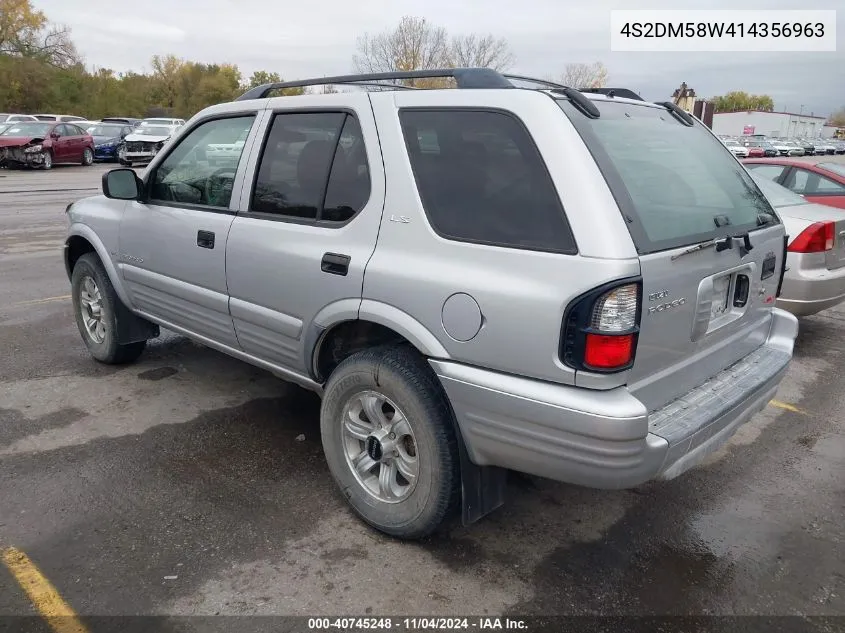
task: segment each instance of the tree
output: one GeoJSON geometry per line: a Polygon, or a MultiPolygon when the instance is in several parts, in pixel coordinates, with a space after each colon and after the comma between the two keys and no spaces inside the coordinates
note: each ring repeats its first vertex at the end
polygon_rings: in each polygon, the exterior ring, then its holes
{"type": "Polygon", "coordinates": [[[571,63],[566,65],[564,71],[560,76],[557,81],[567,86],[575,88],[597,88],[606,87],[608,75],[608,70],[602,62],[598,61],[590,64],[584,63],[571,63]]]}
{"type": "Polygon", "coordinates": [[[466,67],[479,67],[490,68],[501,71],[505,70],[513,64],[514,56],[504,38],[497,38],[491,34],[481,36],[476,34],[452,37],[449,55],[450,55],[449,65],[457,68],[466,67]]]}
{"type": "MultiPolygon", "coordinates": [[[[481,35],[476,34],[449,36],[445,28],[431,23],[425,18],[404,16],[396,27],[375,35],[366,34],[358,39],[356,53],[353,57],[353,66],[357,72],[366,73],[423,70],[459,67],[486,67],[502,70],[510,66],[514,59],[506,41],[491,34],[481,35]]],[[[418,81],[412,83],[419,86],[439,85],[443,81],[435,80],[418,81]]]]}
{"type": "Polygon", "coordinates": [[[716,96],[711,99],[714,105],[715,112],[749,111],[753,110],[769,112],[773,111],[774,107],[773,99],[767,95],[754,95],[741,91],[732,91],[720,96],[716,96]]]}
{"type": "Polygon", "coordinates": [[[30,0],[0,0],[0,54],[38,59],[58,68],[69,68],[80,63],[80,57],[70,37],[70,30],[66,27],[50,25],[44,13],[33,9],[30,0]]]}
{"type": "Polygon", "coordinates": [[[279,74],[275,72],[259,71],[255,71],[250,77],[243,89],[246,90],[270,83],[274,83],[281,82],[282,80],[279,74]]]}
{"type": "Polygon", "coordinates": [[[396,28],[375,35],[365,34],[358,39],[357,52],[353,57],[353,65],[359,73],[423,70],[442,68],[449,65],[449,49],[447,31],[442,27],[434,26],[424,18],[404,16],[396,28]]]}
{"type": "Polygon", "coordinates": [[[845,106],[844,106],[832,114],[827,122],[827,125],[838,127],[845,127],[845,106]]]}

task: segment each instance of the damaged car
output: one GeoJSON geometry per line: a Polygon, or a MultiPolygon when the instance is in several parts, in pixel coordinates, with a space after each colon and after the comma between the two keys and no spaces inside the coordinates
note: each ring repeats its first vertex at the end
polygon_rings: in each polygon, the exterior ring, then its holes
{"type": "Polygon", "coordinates": [[[55,163],[74,163],[90,166],[94,160],[94,140],[85,130],[71,123],[25,121],[14,124],[0,133],[0,166],[11,168],[28,167],[32,168],[51,169],[55,163]]]}
{"type": "Polygon", "coordinates": [[[140,126],[124,138],[124,142],[118,149],[118,159],[120,164],[130,166],[136,163],[149,163],[171,138],[179,126],[151,126],[140,126]]]}

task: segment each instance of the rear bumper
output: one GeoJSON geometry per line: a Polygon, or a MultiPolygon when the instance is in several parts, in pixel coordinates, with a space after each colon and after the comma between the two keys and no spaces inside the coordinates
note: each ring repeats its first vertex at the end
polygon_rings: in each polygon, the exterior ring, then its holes
{"type": "Polygon", "coordinates": [[[683,397],[652,413],[624,387],[599,391],[520,378],[445,361],[430,361],[452,403],[469,456],[475,464],[497,466],[566,482],[597,488],[616,489],[633,487],[651,479],[676,477],[725,443],[742,424],[767,405],[787,371],[797,330],[796,318],[776,308],[767,342],[744,359],[729,367],[683,397]]]}
{"type": "Polygon", "coordinates": [[[809,316],[845,301],[845,267],[829,270],[823,263],[824,253],[793,257],[797,254],[790,253],[787,263],[788,269],[785,275],[781,295],[776,303],[779,307],[797,316],[809,316]],[[814,259],[821,259],[820,263],[814,264],[814,259]],[[798,257],[808,258],[800,261],[798,257]]]}

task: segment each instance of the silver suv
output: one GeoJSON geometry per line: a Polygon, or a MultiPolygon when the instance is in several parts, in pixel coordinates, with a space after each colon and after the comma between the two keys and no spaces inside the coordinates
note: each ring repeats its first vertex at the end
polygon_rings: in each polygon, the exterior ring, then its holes
{"type": "Polygon", "coordinates": [[[104,174],[103,194],[71,204],[65,258],[79,330],[93,357],[108,364],[134,361],[162,326],[322,394],[321,437],[329,467],[346,500],[365,521],[388,534],[409,539],[428,534],[454,512],[468,524],[501,505],[507,469],[597,488],[624,488],[677,475],[720,446],[774,395],[791,359],[798,321],[774,306],[784,272],[784,227],[747,172],[708,129],[671,103],[649,104],[627,90],[584,91],[475,68],[330,78],[261,86],[232,102],[211,107],[193,116],[139,178],[130,168],[104,174]],[[321,84],[345,84],[345,92],[269,98],[274,89],[321,84]],[[209,146],[233,145],[246,140],[225,165],[209,162],[209,146]],[[409,89],[418,79],[434,77],[438,89],[409,89]]]}

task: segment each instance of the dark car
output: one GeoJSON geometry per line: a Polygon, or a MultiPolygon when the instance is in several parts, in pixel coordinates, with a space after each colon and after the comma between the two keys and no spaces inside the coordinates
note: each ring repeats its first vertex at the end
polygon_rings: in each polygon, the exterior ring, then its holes
{"type": "Polygon", "coordinates": [[[813,156],[816,152],[815,145],[811,142],[805,139],[799,139],[795,142],[803,148],[805,152],[805,156],[813,156]]]}
{"type": "Polygon", "coordinates": [[[764,150],[764,157],[778,157],[778,150],[770,142],[766,141],[762,141],[762,146],[764,150]]]}
{"type": "Polygon", "coordinates": [[[101,123],[90,126],[87,131],[93,137],[94,143],[94,156],[95,160],[117,161],[118,156],[118,148],[122,143],[124,138],[133,131],[131,124],[125,123],[117,123],[101,122],[101,123]]]}
{"type": "Polygon", "coordinates": [[[141,123],[141,119],[125,117],[107,117],[100,119],[100,123],[117,123],[130,125],[129,126],[134,129],[141,123]]]}
{"type": "Polygon", "coordinates": [[[28,122],[15,123],[0,133],[0,164],[10,168],[27,167],[38,167],[49,170],[56,163],[80,163],[85,166],[92,165],[94,158],[94,142],[92,136],[81,128],[71,123],[51,122],[28,122]]]}

